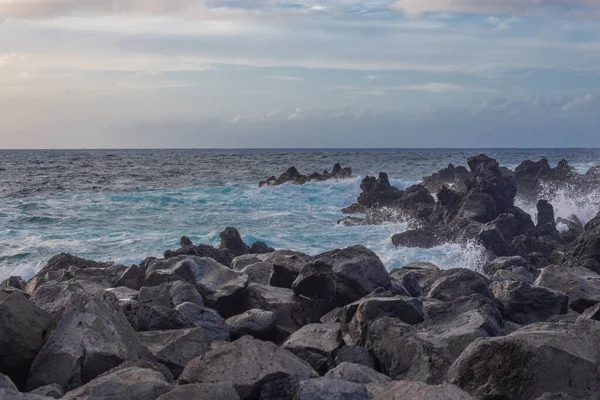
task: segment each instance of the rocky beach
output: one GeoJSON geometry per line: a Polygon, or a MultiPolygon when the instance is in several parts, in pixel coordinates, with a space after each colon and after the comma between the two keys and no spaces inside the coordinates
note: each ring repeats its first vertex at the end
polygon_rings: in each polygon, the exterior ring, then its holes
{"type": "MultiPolygon", "coordinates": [[[[361,215],[340,220],[341,225],[377,226],[396,219],[406,222],[410,228],[391,237],[394,246],[426,248],[445,243],[478,242],[486,251],[478,268],[442,268],[430,262],[414,262],[389,270],[375,252],[360,244],[311,255],[291,249],[279,249],[261,241],[245,242],[237,229],[229,226],[219,234],[220,245],[200,244],[183,235],[179,247],[131,265],[85,259],[65,253],[54,256],[29,280],[13,275],[0,285],[0,398],[6,400],[76,399],[81,400],[277,399],[482,400],[600,399],[600,214],[583,224],[576,216],[556,217],[550,193],[572,184],[574,196],[584,197],[599,184],[597,168],[581,175],[565,161],[552,168],[547,161],[525,161],[512,170],[483,154],[468,158],[468,168],[451,165],[423,179],[422,183],[401,190],[390,184],[387,174],[362,179],[359,198],[343,211],[361,215]],[[533,217],[514,203],[519,197],[535,204],[537,212],[533,217]]],[[[352,172],[337,165],[332,172],[309,178],[291,168],[279,178],[267,180],[278,186],[287,180],[302,185],[313,179],[349,179],[352,172]]]]}

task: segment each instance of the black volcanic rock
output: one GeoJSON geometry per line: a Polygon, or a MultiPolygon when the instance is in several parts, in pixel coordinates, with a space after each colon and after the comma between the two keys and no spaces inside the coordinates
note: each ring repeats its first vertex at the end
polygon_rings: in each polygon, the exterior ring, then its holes
{"type": "Polygon", "coordinates": [[[325,171],[322,173],[315,172],[308,176],[300,174],[295,167],[291,167],[277,178],[273,176],[259,183],[259,187],[281,185],[288,182],[295,184],[304,184],[313,181],[324,181],[332,179],[346,179],[352,177],[352,171],[350,167],[343,168],[339,163],[336,163],[331,173],[325,171]]]}

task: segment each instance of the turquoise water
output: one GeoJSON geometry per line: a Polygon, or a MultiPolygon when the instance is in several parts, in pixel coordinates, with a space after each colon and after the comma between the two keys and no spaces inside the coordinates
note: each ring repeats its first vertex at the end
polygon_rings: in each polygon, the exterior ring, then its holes
{"type": "MultiPolygon", "coordinates": [[[[481,262],[483,250],[474,244],[463,247],[448,244],[434,249],[395,249],[389,237],[405,228],[402,223],[361,227],[337,226],[336,221],[344,217],[340,209],[354,202],[360,191],[361,177],[381,171],[390,172],[391,183],[401,188],[417,182],[421,177],[452,162],[465,165],[468,155],[479,154],[480,150],[375,151],[369,152],[339,151],[270,151],[222,152],[162,150],[158,151],[126,151],[0,152],[0,279],[13,275],[32,276],[52,255],[64,251],[88,258],[129,264],[138,262],[146,256],[159,256],[168,248],[178,248],[180,235],[187,235],[196,243],[219,244],[218,233],[228,226],[237,227],[248,243],[261,240],[276,248],[292,249],[312,254],[360,243],[374,250],[389,269],[416,261],[431,261],[443,268],[460,267],[476,268],[481,262]],[[304,174],[329,168],[336,162],[352,166],[356,177],[348,180],[311,183],[303,186],[287,185],[258,189],[258,181],[294,165],[304,174]]],[[[583,171],[600,159],[598,152],[574,150],[495,151],[495,155],[504,165],[515,166],[521,159],[547,157],[555,163],[564,156],[583,171]]],[[[575,212],[586,220],[598,211],[597,197],[590,197],[585,206],[574,204],[567,194],[555,203],[559,216],[575,212]]]]}

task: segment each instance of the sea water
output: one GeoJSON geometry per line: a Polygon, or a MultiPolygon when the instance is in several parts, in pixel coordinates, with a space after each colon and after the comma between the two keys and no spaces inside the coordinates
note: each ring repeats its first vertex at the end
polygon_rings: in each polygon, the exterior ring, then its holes
{"type": "MultiPolygon", "coordinates": [[[[196,243],[218,245],[220,231],[229,226],[238,228],[247,244],[259,240],[279,249],[291,249],[314,255],[324,251],[361,243],[376,252],[389,269],[418,261],[430,261],[443,268],[462,267],[476,269],[483,261],[484,250],[474,242],[464,246],[448,244],[432,249],[395,248],[390,241],[391,236],[407,228],[401,222],[375,226],[338,226],[337,221],[344,217],[340,209],[356,201],[362,178],[382,171],[388,173],[392,184],[402,189],[450,163],[465,165],[469,156],[485,153],[497,159],[501,165],[513,168],[523,160],[547,158],[553,166],[564,158],[581,172],[600,162],[600,150],[562,149],[485,149],[383,150],[94,150],[0,151],[0,280],[15,274],[29,279],[53,255],[64,252],[91,259],[129,264],[136,263],[148,256],[158,257],[167,249],[177,248],[181,235],[187,235],[196,243]],[[278,175],[293,165],[303,174],[329,170],[338,162],[353,169],[354,178],[298,185],[286,184],[276,187],[258,188],[258,182],[272,175],[278,175]]],[[[595,192],[585,199],[574,199],[565,191],[552,199],[558,216],[578,215],[585,223],[600,210],[600,196],[595,192]]],[[[535,208],[531,205],[519,204],[533,215],[535,208]]]]}

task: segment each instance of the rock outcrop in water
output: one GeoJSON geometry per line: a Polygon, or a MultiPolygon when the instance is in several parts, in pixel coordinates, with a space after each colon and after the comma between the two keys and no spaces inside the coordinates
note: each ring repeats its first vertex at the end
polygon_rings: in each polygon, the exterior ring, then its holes
{"type": "Polygon", "coordinates": [[[346,179],[352,177],[352,171],[350,167],[342,168],[338,162],[334,167],[331,173],[327,171],[321,173],[315,172],[308,176],[300,174],[295,167],[291,167],[285,172],[278,177],[272,176],[265,180],[259,183],[259,187],[281,185],[288,182],[295,184],[304,184],[313,181],[324,181],[332,179],[346,179]]]}
{"type": "MultiPolygon", "coordinates": [[[[538,268],[522,256],[499,257],[482,267],[485,274],[459,268],[443,271],[431,263],[415,263],[387,272],[376,254],[360,245],[312,256],[287,250],[253,254],[233,227],[223,231],[223,250],[233,255],[229,266],[218,262],[224,253],[214,251],[211,257],[188,254],[146,260],[138,266],[127,267],[91,261],[64,254],[55,257],[25,285],[17,278],[5,281],[0,288],[0,398],[34,400],[57,398],[85,400],[273,399],[436,399],[461,400],[574,398],[593,400],[600,390],[600,277],[598,269],[599,214],[575,241],[565,246],[565,256],[555,265],[538,268]]],[[[456,211],[431,208],[432,214],[456,223],[464,219],[477,222],[480,232],[491,220],[504,236],[511,226],[528,226],[528,238],[557,236],[549,204],[541,202],[537,226],[532,221],[520,222],[513,205],[514,179],[498,173],[493,161],[479,157],[471,162],[474,178],[456,198],[456,211]],[[474,206],[475,199],[483,198],[485,207],[474,206]]],[[[184,248],[197,248],[188,238],[181,241],[184,248]]],[[[408,196],[405,191],[389,204],[408,196]]],[[[399,193],[382,185],[383,191],[399,193]]]]}

